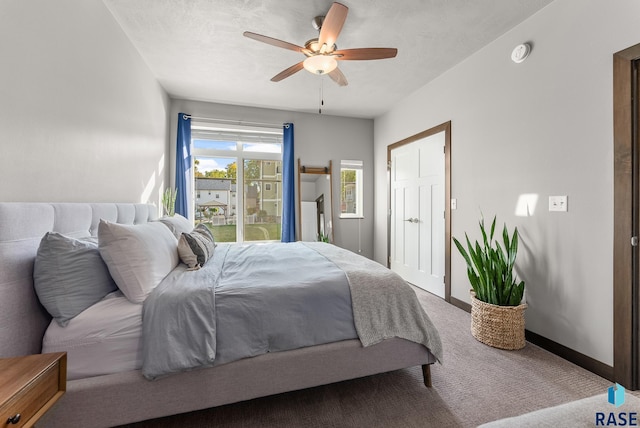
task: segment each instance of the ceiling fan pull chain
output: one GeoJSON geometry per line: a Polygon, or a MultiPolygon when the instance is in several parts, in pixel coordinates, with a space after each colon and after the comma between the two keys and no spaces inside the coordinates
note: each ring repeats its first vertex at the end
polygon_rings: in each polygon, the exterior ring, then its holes
{"type": "Polygon", "coordinates": [[[321,82],[319,94],[320,95],[319,106],[319,114],[322,114],[322,108],[324,104],[323,93],[323,88],[324,76],[320,76],[320,84],[321,82]]]}

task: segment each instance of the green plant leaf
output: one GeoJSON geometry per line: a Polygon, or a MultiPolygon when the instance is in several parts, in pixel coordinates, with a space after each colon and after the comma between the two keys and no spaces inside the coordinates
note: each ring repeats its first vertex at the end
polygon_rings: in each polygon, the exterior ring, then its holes
{"type": "Polygon", "coordinates": [[[477,240],[473,245],[465,232],[466,249],[457,239],[453,238],[455,245],[467,264],[467,275],[477,298],[482,301],[498,305],[506,305],[515,306],[520,304],[524,293],[524,281],[516,282],[514,271],[515,262],[518,248],[518,229],[514,230],[513,237],[510,238],[506,223],[503,228],[502,235],[503,247],[494,237],[496,221],[496,216],[494,216],[489,234],[487,234],[483,217],[479,222],[479,226],[482,237],[482,246],[477,240]]]}
{"type": "Polygon", "coordinates": [[[490,236],[490,240],[493,241],[494,233],[495,232],[496,216],[494,216],[492,223],[490,236]]]}
{"type": "Polygon", "coordinates": [[[164,215],[173,216],[175,213],[175,203],[178,192],[177,189],[166,188],[163,194],[162,199],[162,203],[163,207],[164,215]]]}

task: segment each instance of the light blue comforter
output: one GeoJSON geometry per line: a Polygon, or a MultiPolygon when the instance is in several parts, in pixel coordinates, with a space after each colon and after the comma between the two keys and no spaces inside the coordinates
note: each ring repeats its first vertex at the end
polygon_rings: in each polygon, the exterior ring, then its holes
{"type": "Polygon", "coordinates": [[[420,304],[413,289],[395,273],[375,262],[330,244],[299,242],[243,245],[220,244],[215,250],[214,255],[200,270],[190,271],[181,264],[159,284],[145,301],[143,311],[143,375],[148,379],[155,379],[175,372],[216,365],[262,354],[339,341],[359,338],[363,346],[369,346],[391,337],[398,337],[422,344],[441,362],[442,348],[439,334],[420,304]]]}

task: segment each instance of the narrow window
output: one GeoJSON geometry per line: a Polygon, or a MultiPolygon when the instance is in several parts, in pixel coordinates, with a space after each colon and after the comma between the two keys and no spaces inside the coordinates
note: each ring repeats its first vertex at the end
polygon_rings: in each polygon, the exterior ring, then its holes
{"type": "Polygon", "coordinates": [[[341,160],[340,185],[341,192],[340,199],[340,218],[363,218],[363,162],[356,160],[341,160]]]}

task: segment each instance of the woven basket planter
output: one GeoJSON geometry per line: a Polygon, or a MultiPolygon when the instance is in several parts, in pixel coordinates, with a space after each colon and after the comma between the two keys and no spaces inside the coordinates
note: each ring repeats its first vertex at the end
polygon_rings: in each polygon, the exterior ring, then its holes
{"type": "Polygon", "coordinates": [[[472,290],[471,295],[472,308],[471,309],[471,331],[473,336],[479,341],[492,347],[509,350],[513,350],[522,349],[525,345],[525,323],[524,312],[527,307],[527,303],[516,306],[499,306],[480,301],[475,297],[475,293],[472,290]]]}

